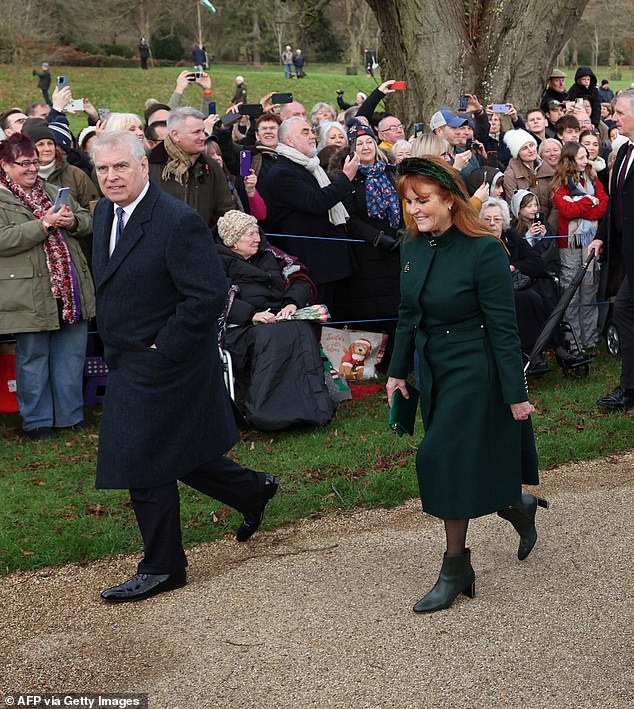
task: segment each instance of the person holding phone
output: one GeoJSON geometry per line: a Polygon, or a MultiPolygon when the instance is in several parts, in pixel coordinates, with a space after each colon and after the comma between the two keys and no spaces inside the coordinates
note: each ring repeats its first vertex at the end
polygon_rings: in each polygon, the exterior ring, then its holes
{"type": "Polygon", "coordinates": [[[0,266],[5,274],[18,274],[16,278],[5,278],[0,281],[0,334],[14,334],[16,342],[17,397],[22,421],[22,435],[28,439],[37,440],[55,437],[57,429],[69,429],[83,424],[83,375],[89,319],[95,316],[95,299],[94,288],[87,261],[80,246],[80,240],[91,233],[91,215],[71,197],[66,205],[55,211],[54,206],[58,188],[45,182],[38,174],[40,160],[34,144],[26,134],[18,133],[0,143],[0,266]]]}

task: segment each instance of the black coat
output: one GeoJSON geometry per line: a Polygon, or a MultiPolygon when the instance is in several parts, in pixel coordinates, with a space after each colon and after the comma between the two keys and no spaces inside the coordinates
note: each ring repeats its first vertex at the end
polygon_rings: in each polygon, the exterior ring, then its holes
{"type": "Polygon", "coordinates": [[[226,275],[231,283],[239,286],[239,293],[234,299],[227,320],[229,324],[250,325],[254,313],[265,311],[268,307],[273,312],[277,312],[288,304],[294,304],[299,308],[306,307],[311,293],[311,285],[307,280],[294,279],[285,292],[285,283],[279,262],[273,254],[262,249],[247,261],[234,251],[219,243],[217,249],[226,275]]]}
{"type": "MultiPolygon", "coordinates": [[[[366,176],[358,172],[353,181],[353,192],[345,199],[344,204],[350,215],[347,226],[350,238],[362,240],[366,243],[353,245],[356,267],[354,273],[343,283],[338,291],[338,317],[343,320],[356,320],[397,317],[400,294],[399,286],[400,258],[398,248],[392,251],[372,244],[381,231],[395,239],[399,228],[404,226],[403,219],[395,229],[391,226],[388,218],[380,219],[368,216],[366,196],[366,176]]],[[[388,167],[387,173],[390,180],[394,182],[393,170],[388,167]]]]}
{"type": "Polygon", "coordinates": [[[348,243],[336,240],[348,238],[345,225],[334,225],[330,222],[328,210],[344,199],[353,189],[351,183],[343,173],[331,184],[322,188],[306,168],[281,155],[270,169],[266,179],[267,233],[328,237],[332,240],[301,239],[269,237],[271,243],[286,252],[297,257],[305,264],[312,279],[318,285],[334,282],[350,276],[353,269],[353,257],[348,243]]]}
{"type": "Polygon", "coordinates": [[[592,106],[591,121],[596,128],[601,120],[601,101],[598,94],[597,83],[597,78],[589,67],[579,67],[575,75],[575,83],[568,89],[568,100],[573,101],[580,98],[589,100],[592,106]],[[586,87],[576,82],[583,76],[590,76],[590,86],[586,87]]]}
{"type": "Polygon", "coordinates": [[[110,370],[101,425],[97,469],[97,488],[137,488],[161,485],[179,479],[199,465],[225,453],[239,440],[223,379],[217,346],[216,321],[226,303],[227,283],[208,228],[194,210],[150,184],[148,192],[135,209],[111,258],[107,256],[113,216],[113,204],[102,198],[94,213],[93,269],[97,296],[97,320],[110,370]]]}
{"type": "Polygon", "coordinates": [[[615,194],[617,190],[618,175],[627,151],[628,143],[624,143],[618,151],[614,164],[611,181],[609,202],[604,217],[599,226],[596,238],[604,242],[604,258],[607,258],[608,268],[608,295],[614,295],[617,291],[625,274],[631,287],[634,282],[634,168],[630,169],[621,190],[622,220],[622,225],[618,225],[615,213],[615,194]]]}

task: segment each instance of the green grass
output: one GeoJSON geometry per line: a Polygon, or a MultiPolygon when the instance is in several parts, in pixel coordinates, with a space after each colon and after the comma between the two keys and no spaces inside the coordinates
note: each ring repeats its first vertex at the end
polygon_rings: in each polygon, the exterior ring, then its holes
{"type": "MultiPolygon", "coordinates": [[[[96,491],[93,484],[100,408],[89,413],[96,429],[77,433],[66,433],[55,441],[25,442],[18,437],[19,419],[18,415],[0,415],[0,520],[0,573],[73,562],[86,562],[126,552],[140,552],[140,540],[126,491],[96,491]]],[[[251,468],[267,470],[281,476],[283,488],[267,510],[264,528],[273,528],[301,519],[355,508],[392,507],[418,494],[414,465],[415,449],[424,431],[419,421],[415,438],[399,438],[387,428],[387,403],[382,394],[341,405],[332,424],[323,429],[307,428],[274,434],[248,432],[231,453],[234,458],[251,468]]],[[[538,410],[534,422],[542,470],[569,461],[598,458],[628,450],[632,447],[632,414],[599,412],[594,402],[617,383],[620,363],[603,352],[593,366],[589,377],[582,379],[564,379],[553,366],[553,373],[530,383],[530,395],[538,410]]],[[[185,545],[216,539],[234,530],[239,523],[239,515],[182,485],[182,518],[185,545]]],[[[460,432],[449,432],[447,436],[454,441],[460,432]]]]}
{"type": "MultiPolygon", "coordinates": [[[[317,101],[336,101],[336,89],[343,88],[347,102],[352,103],[358,90],[368,93],[376,87],[376,82],[361,70],[357,76],[346,76],[344,64],[316,64],[307,66],[307,76],[304,80],[285,79],[281,66],[266,65],[259,71],[254,71],[251,67],[237,64],[218,64],[211,68],[214,96],[218,110],[223,112],[233,95],[235,75],[244,75],[249,91],[249,101],[256,102],[269,91],[292,91],[295,99],[303,103],[309,111],[317,101]]],[[[74,96],[89,98],[96,108],[106,107],[114,111],[143,113],[145,99],[152,97],[162,102],[167,102],[174,88],[176,78],[182,68],[169,67],[152,69],[145,72],[138,68],[101,68],[53,66],[51,70],[53,75],[63,74],[69,76],[74,96]]],[[[0,94],[2,108],[14,105],[23,107],[41,98],[36,77],[31,76],[31,68],[0,65],[0,94]]],[[[627,88],[634,79],[634,69],[623,67],[621,81],[610,81],[612,89],[627,88]]],[[[198,86],[190,86],[185,93],[184,103],[200,108],[201,92],[198,86]]],[[[71,126],[77,134],[85,125],[85,117],[80,114],[70,117],[71,126]]],[[[598,69],[599,80],[610,75],[606,66],[598,69]]],[[[574,76],[574,69],[568,69],[570,83],[574,76]]]]}
{"type": "MultiPolygon", "coordinates": [[[[336,89],[344,88],[347,102],[353,103],[356,92],[362,90],[368,93],[376,87],[376,83],[362,72],[355,76],[346,76],[344,65],[315,65],[307,67],[307,76],[304,80],[284,79],[282,67],[266,66],[260,71],[254,71],[247,65],[222,65],[212,66],[213,99],[217,102],[218,111],[224,111],[233,96],[235,75],[244,75],[248,88],[249,101],[254,103],[270,91],[292,91],[295,99],[303,103],[309,112],[315,102],[324,100],[336,103],[336,89]]],[[[150,97],[166,103],[174,89],[176,77],[183,68],[157,68],[145,72],[138,68],[99,68],[54,66],[51,70],[53,76],[63,74],[69,77],[74,98],[88,97],[96,108],[106,107],[114,111],[143,113],[145,100],[150,97]]],[[[33,101],[41,100],[41,93],[37,87],[37,78],[32,76],[30,67],[16,70],[12,67],[0,64],[0,93],[3,108],[14,105],[24,107],[33,101]]],[[[200,108],[201,92],[199,85],[193,85],[186,90],[183,104],[200,108]]],[[[85,118],[81,114],[70,119],[74,132],[85,126],[85,118]]]]}

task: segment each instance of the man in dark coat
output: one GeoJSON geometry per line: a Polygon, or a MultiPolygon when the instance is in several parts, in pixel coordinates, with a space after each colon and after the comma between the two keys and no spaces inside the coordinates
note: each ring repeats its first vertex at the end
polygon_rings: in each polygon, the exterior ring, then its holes
{"type": "Polygon", "coordinates": [[[540,106],[545,112],[547,109],[548,102],[555,100],[563,103],[567,100],[568,95],[565,89],[565,84],[566,74],[554,68],[548,78],[547,87],[542,95],[540,102],[540,106]]]}
{"type": "Polygon", "coordinates": [[[51,81],[51,75],[49,65],[47,62],[43,62],[41,66],[41,70],[33,69],[32,74],[38,77],[38,86],[42,93],[44,101],[48,106],[52,106],[52,102],[49,93],[51,81]]]}
{"type": "Polygon", "coordinates": [[[332,184],[319,164],[316,154],[316,141],[311,126],[304,118],[292,117],[283,122],[278,131],[278,159],[271,169],[266,179],[267,201],[267,232],[288,235],[309,235],[323,239],[306,239],[270,237],[271,244],[297,257],[305,264],[318,289],[317,302],[325,303],[332,312],[334,283],[349,276],[353,269],[352,253],[348,244],[339,240],[347,238],[346,220],[349,216],[340,201],[353,191],[352,180],[356,174],[359,163],[358,156],[347,157],[341,173],[332,184]]]}
{"type": "Polygon", "coordinates": [[[203,219],[208,226],[213,226],[219,217],[235,207],[224,174],[216,161],[204,155],[205,135],[202,113],[190,107],[183,107],[170,111],[167,121],[168,136],[149,153],[149,176],[153,183],[172,196],[192,207],[203,219]]]}
{"type": "Polygon", "coordinates": [[[97,295],[98,327],[105,346],[104,355],[110,371],[101,425],[96,484],[98,488],[128,488],[144,543],[144,557],[132,579],[102,593],[103,600],[114,602],[138,600],[185,585],[187,560],[182,546],[179,511],[178,480],[242,512],[245,517],[236,538],[244,542],[261,524],[265,506],[279,486],[279,479],[244,468],[223,456],[239,438],[223,379],[217,346],[216,322],[226,299],[227,284],[208,229],[193,209],[166,194],[148,181],[148,164],[141,143],[128,132],[113,132],[95,140],[91,152],[104,198],[97,204],[94,217],[94,271],[97,295]]]}
{"type": "Polygon", "coordinates": [[[634,170],[632,166],[634,162],[634,90],[629,90],[620,95],[615,104],[614,117],[620,133],[628,138],[628,142],[622,145],[616,156],[612,173],[609,203],[595,240],[589,245],[589,249],[597,254],[607,246],[608,274],[608,294],[614,293],[618,289],[614,306],[614,319],[618,329],[621,348],[622,363],[620,383],[610,394],[598,400],[599,406],[611,410],[622,410],[634,407],[634,294],[631,289],[634,282],[634,170]]]}

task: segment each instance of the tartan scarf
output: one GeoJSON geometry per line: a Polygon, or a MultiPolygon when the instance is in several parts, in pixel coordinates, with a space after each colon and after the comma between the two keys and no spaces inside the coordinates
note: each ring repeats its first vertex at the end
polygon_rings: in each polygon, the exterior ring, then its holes
{"type": "MultiPolygon", "coordinates": [[[[62,231],[58,228],[41,243],[45,254],[52,294],[62,302],[62,320],[66,323],[73,323],[79,321],[79,312],[74,290],[71,256],[62,231]]],[[[39,177],[29,194],[16,183],[0,167],[0,181],[16,198],[22,205],[32,213],[36,219],[41,219],[52,205],[49,197],[43,188],[43,181],[39,177]]]]}
{"type": "Polygon", "coordinates": [[[180,148],[180,146],[173,142],[169,135],[162,141],[168,157],[168,159],[162,171],[161,180],[168,181],[172,176],[176,182],[185,187],[188,181],[190,168],[198,161],[199,154],[190,155],[180,148]]]}

